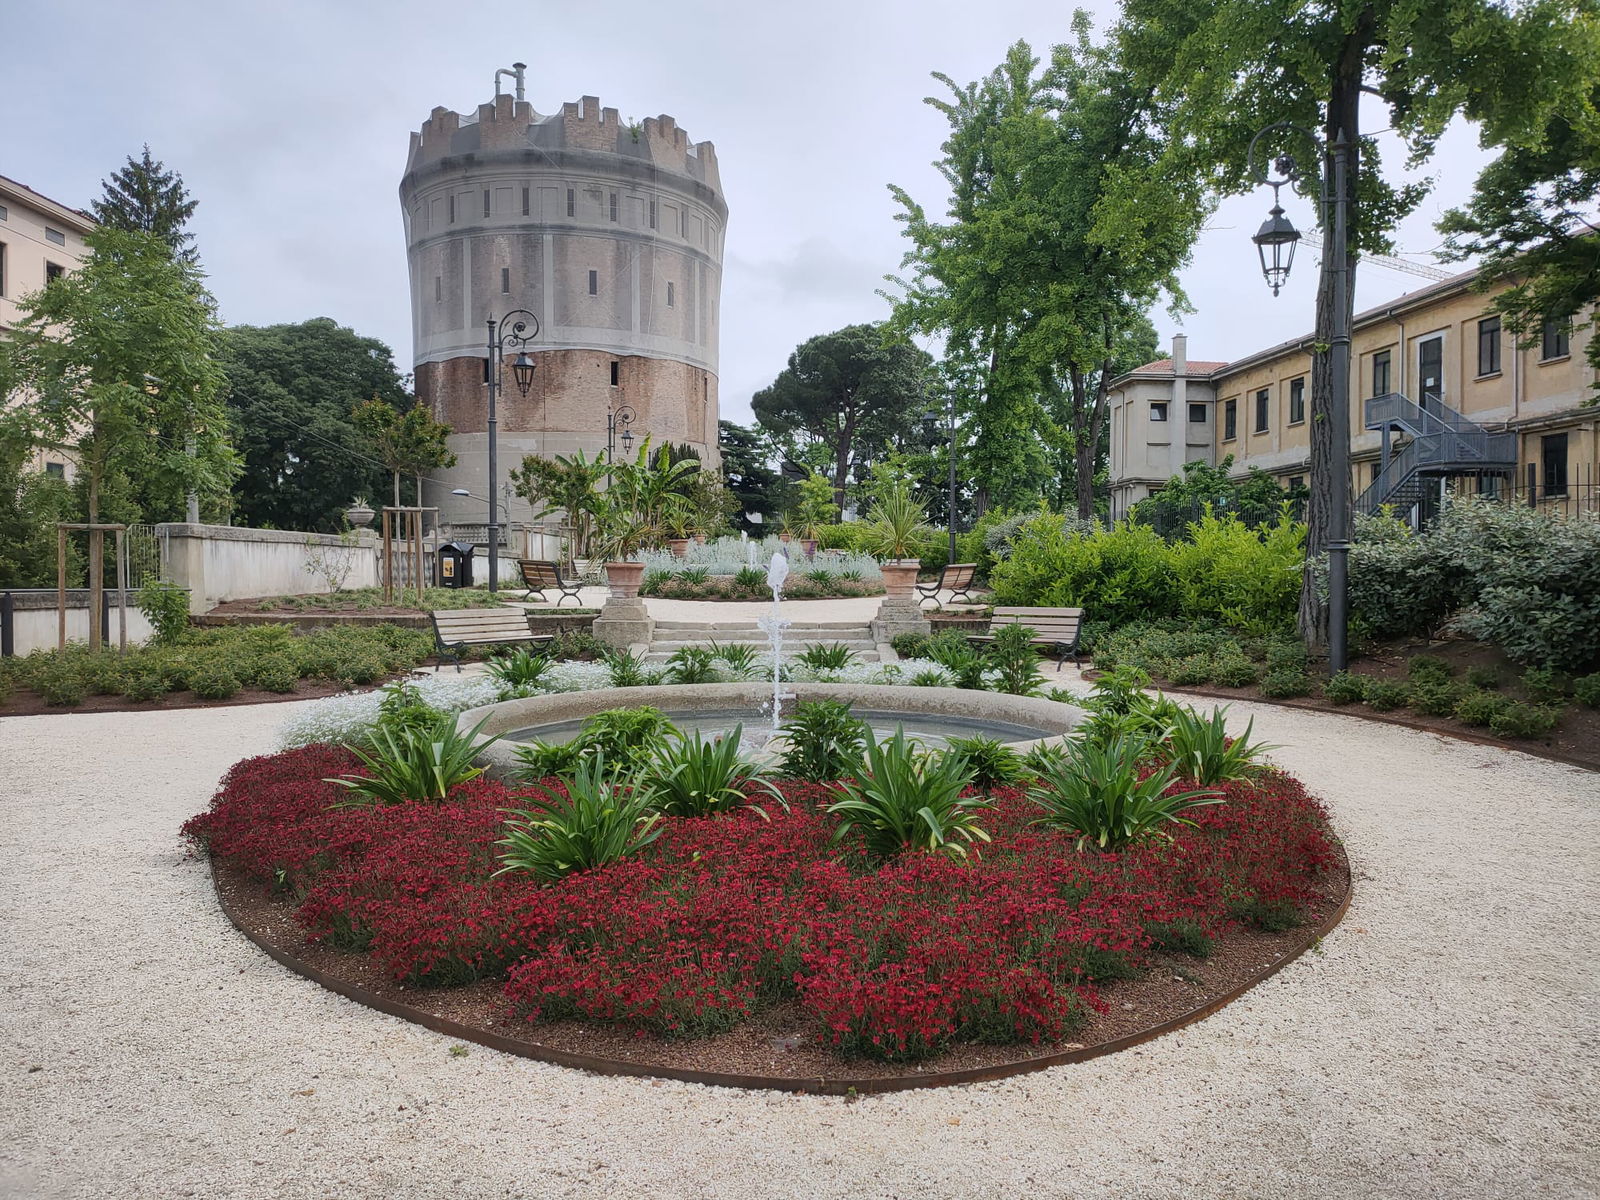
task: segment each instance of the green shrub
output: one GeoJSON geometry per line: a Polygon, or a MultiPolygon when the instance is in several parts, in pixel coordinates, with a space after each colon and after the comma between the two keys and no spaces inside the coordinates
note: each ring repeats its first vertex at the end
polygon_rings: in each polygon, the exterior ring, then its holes
{"type": "Polygon", "coordinates": [[[1195,790],[1166,794],[1178,774],[1176,764],[1169,762],[1141,777],[1142,764],[1150,752],[1150,744],[1138,738],[1118,738],[1103,746],[1083,742],[1058,753],[1041,755],[1036,761],[1040,779],[1029,791],[1030,799],[1045,811],[1039,822],[1077,835],[1078,849],[1090,844],[1102,851],[1114,851],[1139,840],[1158,835],[1168,822],[1193,823],[1181,815],[1193,807],[1218,803],[1224,798],[1214,791],[1195,790]]]}
{"type": "Polygon", "coordinates": [[[1172,683],[1179,686],[1201,686],[1211,682],[1216,668],[1211,656],[1204,654],[1195,654],[1183,658],[1174,663],[1168,676],[1172,683]]]}
{"type": "Polygon", "coordinates": [[[668,659],[668,672],[673,682],[680,684],[694,684],[712,682],[716,676],[716,667],[711,651],[705,647],[695,646],[686,646],[678,649],[668,659]]]}
{"type": "Polygon", "coordinates": [[[294,692],[297,688],[300,676],[297,661],[291,653],[279,652],[261,655],[251,663],[248,677],[240,673],[240,683],[275,693],[285,694],[294,692]]]}
{"type": "Polygon", "coordinates": [[[1220,517],[1208,512],[1188,526],[1184,539],[1170,545],[1168,555],[1176,586],[1176,614],[1192,620],[1220,620],[1236,628],[1265,632],[1292,629],[1297,611],[1303,568],[1306,527],[1282,512],[1272,525],[1253,528],[1231,514],[1220,517]]]}
{"type": "Polygon", "coordinates": [[[958,757],[932,756],[907,740],[901,728],[882,744],[868,740],[864,757],[849,772],[854,778],[839,782],[840,799],[828,807],[827,812],[840,818],[833,841],[858,840],[868,857],[880,863],[912,850],[965,856],[968,844],[991,839],[978,822],[989,805],[985,797],[964,795],[971,778],[968,767],[958,757]]]}
{"type": "Polygon", "coordinates": [[[1560,718],[1560,708],[1516,702],[1508,702],[1490,717],[1489,730],[1498,737],[1513,738],[1545,739],[1555,730],[1560,718]]]}
{"type": "Polygon", "coordinates": [[[765,810],[749,801],[753,791],[783,804],[782,797],[765,778],[765,768],[741,753],[742,725],[736,725],[724,736],[705,742],[698,731],[658,750],[644,769],[639,782],[652,808],[664,815],[683,818],[703,818],[731,811],[736,807],[748,807],[765,818],[765,810]]]}
{"type": "Polygon", "coordinates": [[[113,650],[104,649],[98,652],[86,654],[77,669],[90,695],[118,695],[122,694],[130,664],[113,650]]]}
{"type": "Polygon", "coordinates": [[[606,651],[604,656],[609,672],[609,682],[612,687],[627,687],[642,686],[650,682],[651,677],[646,668],[644,658],[628,650],[616,649],[606,651]]]}
{"type": "Polygon", "coordinates": [[[760,592],[767,589],[766,575],[758,568],[746,566],[738,569],[732,577],[732,583],[735,588],[760,592]]]}
{"type": "Polygon", "coordinates": [[[659,837],[661,814],[652,810],[649,794],[629,775],[616,776],[602,754],[579,762],[555,789],[537,782],[528,809],[510,812],[504,827],[505,837],[499,841],[501,866],[496,875],[523,870],[544,884],[576,872],[594,869],[635,855],[659,837]]]}
{"type": "Polygon", "coordinates": [[[944,754],[959,759],[970,774],[972,786],[986,792],[996,787],[1020,781],[1027,774],[1020,755],[997,739],[976,736],[968,738],[949,738],[944,754]]]}
{"type": "Polygon", "coordinates": [[[1493,692],[1481,690],[1469,690],[1458,702],[1454,710],[1454,716],[1468,725],[1485,726],[1490,725],[1496,714],[1512,702],[1505,697],[1493,692]]]}
{"type": "Polygon", "coordinates": [[[156,645],[171,645],[177,642],[188,626],[189,608],[189,594],[187,590],[167,581],[149,583],[139,590],[135,598],[136,605],[152,627],[152,642],[156,645]]]}
{"type": "Polygon", "coordinates": [[[1600,708],[1600,672],[1576,678],[1573,683],[1573,694],[1578,703],[1589,708],[1600,708]]]}
{"type": "Polygon", "coordinates": [[[1551,668],[1531,667],[1524,672],[1521,682],[1524,690],[1532,701],[1539,703],[1559,703],[1565,700],[1569,692],[1568,679],[1551,668]]]}
{"type": "Polygon", "coordinates": [[[521,688],[536,687],[550,669],[552,661],[547,655],[519,647],[511,652],[494,657],[487,663],[487,673],[509,688],[521,688]]]}
{"type": "Polygon", "coordinates": [[[1446,682],[1452,677],[1453,670],[1450,664],[1443,659],[1433,655],[1416,655],[1407,662],[1407,670],[1409,678],[1417,682],[1446,682]]]}
{"type": "Polygon", "coordinates": [[[900,658],[925,658],[929,639],[929,635],[913,632],[904,632],[893,636],[890,640],[890,646],[900,658]]]}
{"type": "Polygon", "coordinates": [[[1253,718],[1239,737],[1230,739],[1225,724],[1226,708],[1218,707],[1206,718],[1187,708],[1180,709],[1171,720],[1167,746],[1171,762],[1180,776],[1205,787],[1230,781],[1250,778],[1260,771],[1260,760],[1276,746],[1248,741],[1253,730],[1253,718]]]}
{"type": "Polygon", "coordinates": [[[585,757],[602,754],[616,771],[630,772],[646,763],[666,746],[676,730],[665,713],[651,706],[642,706],[635,708],[622,708],[602,711],[586,719],[578,739],[585,757]]]}
{"type": "Polygon", "coordinates": [[[1461,584],[1459,569],[1438,553],[1434,540],[1415,534],[1408,524],[1394,517],[1358,515],[1355,521],[1355,537],[1348,555],[1349,600],[1352,626],[1360,633],[1379,638],[1428,634],[1440,627],[1459,604],[1461,584]]]}
{"type": "Polygon", "coordinates": [[[853,664],[858,657],[850,647],[840,643],[826,644],[817,643],[805,647],[796,657],[796,661],[818,671],[841,670],[853,664]]]}
{"type": "Polygon", "coordinates": [[[1267,672],[1287,671],[1305,673],[1309,668],[1309,656],[1303,643],[1294,639],[1270,639],[1265,648],[1264,655],[1267,672]]]}
{"type": "Polygon", "coordinates": [[[856,769],[870,735],[869,726],[853,715],[849,704],[840,700],[799,701],[792,717],[780,728],[784,738],[784,749],[777,771],[782,777],[817,782],[833,781],[856,769]]]}
{"type": "Polygon", "coordinates": [[[1465,687],[1452,680],[1438,681],[1429,679],[1411,684],[1409,699],[1410,707],[1420,714],[1440,717],[1451,716],[1466,691],[1465,687]]]}
{"type": "MultiPolygon", "coordinates": [[[[763,667],[757,647],[748,643],[733,643],[714,646],[712,653],[715,660],[719,661],[730,671],[736,674],[748,676],[757,672],[763,667]]],[[[769,669],[771,664],[765,664],[769,669]]]]}
{"type": "Polygon", "coordinates": [[[1255,684],[1260,674],[1258,666],[1242,655],[1219,657],[1215,663],[1212,676],[1214,684],[1230,687],[1246,687],[1255,684]]]}
{"type": "Polygon", "coordinates": [[[336,806],[343,807],[445,800],[451,787],[478,777],[484,770],[472,763],[480,749],[499,739],[491,736],[480,745],[478,739],[484,720],[465,734],[458,732],[456,714],[444,714],[428,725],[387,728],[380,725],[373,730],[371,750],[347,744],[369,772],[366,776],[348,775],[326,780],[348,789],[349,797],[336,806]]]}
{"type": "Polygon", "coordinates": [[[87,685],[76,665],[68,656],[56,654],[50,656],[44,664],[33,669],[30,674],[30,684],[40,695],[48,706],[74,707],[80,704],[88,693],[87,685]]]}
{"type": "Polygon", "coordinates": [[[208,661],[190,673],[189,685],[194,694],[202,699],[221,700],[232,698],[240,689],[240,681],[230,668],[220,662],[208,661]]]}
{"type": "Polygon", "coordinates": [[[1312,680],[1304,669],[1283,668],[1268,671],[1261,681],[1259,686],[1262,696],[1270,698],[1290,698],[1308,695],[1312,690],[1312,680]]]}
{"type": "Polygon", "coordinates": [[[996,564],[990,579],[998,605],[1080,606],[1096,619],[1124,624],[1152,615],[1174,615],[1178,607],[1167,544],[1150,528],[1122,523],[1107,531],[1086,535],[1069,529],[1060,516],[1043,515],[1030,519],[1019,533],[1008,558],[996,564]]]}
{"type": "Polygon", "coordinates": [[[1341,705],[1361,702],[1366,698],[1367,682],[1366,677],[1347,671],[1340,671],[1328,679],[1323,685],[1323,695],[1330,703],[1341,705]]]}
{"type": "Polygon", "coordinates": [[[1489,666],[1470,666],[1466,673],[1466,682],[1470,687],[1487,690],[1498,690],[1501,685],[1500,673],[1496,668],[1489,666]]]}
{"type": "Polygon", "coordinates": [[[160,673],[141,669],[129,672],[124,678],[121,695],[127,700],[140,703],[154,701],[168,693],[160,673]]]}
{"type": "Polygon", "coordinates": [[[1401,681],[1374,678],[1367,683],[1365,700],[1368,706],[1377,711],[1389,711],[1406,706],[1410,699],[1410,687],[1401,681]]]}
{"type": "Polygon", "coordinates": [[[1022,625],[1008,625],[997,630],[989,644],[986,660],[995,673],[994,689],[1007,694],[1025,696],[1037,696],[1044,690],[1044,683],[1038,672],[1038,652],[1032,641],[1034,630],[1022,625]]]}

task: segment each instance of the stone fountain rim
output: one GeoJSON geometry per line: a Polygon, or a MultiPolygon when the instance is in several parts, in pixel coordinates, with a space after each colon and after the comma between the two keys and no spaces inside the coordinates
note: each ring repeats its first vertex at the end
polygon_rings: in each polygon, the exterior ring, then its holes
{"type": "MultiPolygon", "coordinates": [[[[652,706],[668,713],[747,707],[757,708],[772,697],[770,680],[722,683],[670,685],[593,689],[508,700],[463,711],[458,717],[457,730],[466,733],[483,720],[482,735],[500,735],[531,726],[580,719],[608,709],[652,706]]],[[[1074,705],[1038,698],[967,689],[848,683],[785,682],[785,695],[801,700],[836,699],[874,711],[904,712],[908,715],[951,716],[1029,726],[1049,731],[1044,737],[1010,745],[1022,752],[1036,745],[1062,741],[1083,718],[1083,710],[1074,705]]],[[[485,747],[477,760],[497,776],[516,763],[513,744],[501,741],[485,747]]]]}

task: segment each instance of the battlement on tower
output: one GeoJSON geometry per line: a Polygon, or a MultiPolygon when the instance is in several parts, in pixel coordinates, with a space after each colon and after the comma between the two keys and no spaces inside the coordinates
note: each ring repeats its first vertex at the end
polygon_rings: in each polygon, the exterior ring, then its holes
{"type": "Polygon", "coordinates": [[[504,93],[478,106],[475,114],[465,117],[444,107],[436,107],[418,132],[411,134],[408,172],[451,155],[526,149],[534,146],[550,150],[566,148],[609,153],[632,159],[644,159],[660,169],[686,175],[721,193],[720,177],[714,144],[708,141],[694,143],[671,115],[662,114],[632,125],[622,121],[616,108],[604,107],[596,95],[564,103],[559,113],[541,117],[530,103],[504,93]]]}

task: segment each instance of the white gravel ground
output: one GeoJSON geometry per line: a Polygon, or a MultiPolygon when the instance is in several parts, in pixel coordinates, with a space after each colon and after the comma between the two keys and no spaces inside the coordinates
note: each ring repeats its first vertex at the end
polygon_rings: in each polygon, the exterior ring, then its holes
{"type": "Polygon", "coordinates": [[[234,759],[270,750],[285,707],[0,719],[0,1195],[36,1197],[757,1197],[1562,1197],[1596,1196],[1596,846],[1600,844],[1600,775],[1352,718],[1237,706],[1331,808],[1358,873],[1353,909],[1325,945],[1213,1018],[1132,1052],[992,1084],[846,1101],[590,1076],[478,1049],[454,1058],[448,1039],[347,1002],[278,967],[234,932],[217,910],[204,865],[187,857],[176,833],[234,759]]]}

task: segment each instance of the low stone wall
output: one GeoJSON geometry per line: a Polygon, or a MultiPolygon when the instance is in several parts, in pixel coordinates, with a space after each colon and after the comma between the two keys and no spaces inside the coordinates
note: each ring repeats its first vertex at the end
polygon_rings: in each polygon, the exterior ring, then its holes
{"type": "Polygon", "coordinates": [[[190,590],[190,614],[206,614],[213,606],[230,600],[281,595],[327,594],[330,590],[326,577],[311,569],[310,559],[317,555],[349,568],[341,584],[347,588],[376,586],[379,581],[379,541],[375,533],[361,532],[352,543],[333,535],[194,524],[172,523],[155,527],[161,546],[164,577],[190,590]]]}
{"type": "MultiPolygon", "coordinates": [[[[39,649],[54,649],[58,646],[59,625],[56,590],[11,591],[13,610],[11,621],[13,652],[21,657],[39,649]]],[[[87,642],[89,635],[89,591],[85,589],[69,589],[67,593],[67,637],[69,641],[87,642]]],[[[135,606],[130,592],[126,616],[128,644],[143,643],[152,635],[151,625],[135,606]]],[[[116,647],[119,639],[119,610],[116,594],[110,593],[109,620],[104,631],[106,645],[116,647]]]]}
{"type": "MultiPolygon", "coordinates": [[[[538,725],[580,719],[608,709],[652,706],[666,713],[758,708],[772,699],[771,683],[750,682],[615,688],[553,694],[504,702],[462,712],[457,728],[464,733],[483,720],[482,734],[499,735],[538,725]]],[[[795,682],[784,684],[785,698],[800,701],[835,699],[866,709],[1001,722],[1046,730],[1049,736],[1012,746],[1019,750],[1069,734],[1084,714],[1072,705],[1037,698],[965,689],[795,682]]],[[[486,748],[478,761],[487,764],[492,775],[502,775],[517,764],[513,744],[498,742],[486,748]]]]}

